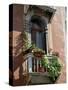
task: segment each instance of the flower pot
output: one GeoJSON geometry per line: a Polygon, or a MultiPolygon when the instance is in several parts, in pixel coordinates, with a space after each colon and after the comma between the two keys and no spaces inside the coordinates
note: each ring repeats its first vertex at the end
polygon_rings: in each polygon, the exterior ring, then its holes
{"type": "Polygon", "coordinates": [[[34,56],[40,58],[42,57],[44,53],[37,51],[39,52],[34,52],[34,56]]]}
{"type": "Polygon", "coordinates": [[[39,70],[41,72],[45,72],[44,68],[42,67],[40,67],[39,70]]]}

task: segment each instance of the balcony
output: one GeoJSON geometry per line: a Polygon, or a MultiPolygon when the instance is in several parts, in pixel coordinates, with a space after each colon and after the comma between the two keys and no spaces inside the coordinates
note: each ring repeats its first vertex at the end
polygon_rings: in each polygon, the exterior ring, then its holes
{"type": "MultiPolygon", "coordinates": [[[[55,83],[59,76],[61,71],[61,65],[58,62],[55,62],[56,59],[55,58],[53,59],[53,56],[52,55],[50,55],[46,57],[48,58],[48,63],[46,63],[47,64],[49,63],[49,65],[52,65],[52,67],[50,72],[50,67],[46,65],[45,65],[45,67],[44,67],[44,65],[42,67],[43,70],[45,68],[46,69],[46,71],[41,70],[39,71],[39,70],[37,71],[28,72],[27,75],[26,74],[23,75],[28,76],[28,79],[26,80],[26,85],[37,85],[37,84],[52,84],[55,83]],[[52,71],[54,67],[55,70],[54,71],[52,71]],[[52,65],[52,63],[54,64],[52,65]],[[58,68],[60,68],[60,70],[58,68]],[[55,67],[57,67],[55,68],[55,67]],[[54,73],[54,72],[56,72],[54,73]],[[57,68],[58,67],[58,68],[57,68]],[[57,69],[56,69],[57,68],[57,69]],[[53,76],[52,75],[53,75],[53,76]]],[[[33,53],[30,53],[25,56],[25,58],[27,58],[28,59],[29,57],[34,57],[35,59],[39,61],[40,60],[42,61],[41,59],[41,55],[39,55],[38,54],[36,55],[35,54],[33,55],[33,53]],[[26,57],[26,56],[28,56],[26,57]],[[35,55],[35,56],[34,55],[35,55]],[[37,59],[36,59],[37,58],[37,59]]],[[[44,61],[43,63],[46,62],[44,61]]],[[[36,66],[39,67],[39,66],[36,66]]],[[[59,58],[57,57],[57,58],[59,58]]],[[[41,52],[41,51],[40,51],[41,52]]],[[[55,56],[54,56],[55,57],[55,56]]],[[[47,61],[46,61],[47,62],[47,61]]]]}

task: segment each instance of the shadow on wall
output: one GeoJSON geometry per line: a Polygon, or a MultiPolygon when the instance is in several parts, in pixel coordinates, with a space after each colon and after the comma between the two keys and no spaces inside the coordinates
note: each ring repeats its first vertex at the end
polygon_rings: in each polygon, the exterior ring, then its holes
{"type": "Polygon", "coordinates": [[[16,46],[11,46],[14,44],[12,42],[13,38],[12,40],[13,36],[11,32],[10,33],[10,40],[9,38],[10,41],[8,42],[12,43],[10,45],[10,59],[9,64],[10,72],[9,70],[10,79],[13,79],[13,85],[25,85],[28,78],[28,75],[24,76],[23,75],[23,64],[25,61],[23,57],[23,51],[22,53],[23,43],[23,38],[22,40],[23,36],[22,33],[18,35],[15,39],[16,43],[16,46]],[[11,54],[12,54],[12,55],[11,56],[11,54]],[[13,58],[13,59],[12,60],[12,58],[13,58]]]}

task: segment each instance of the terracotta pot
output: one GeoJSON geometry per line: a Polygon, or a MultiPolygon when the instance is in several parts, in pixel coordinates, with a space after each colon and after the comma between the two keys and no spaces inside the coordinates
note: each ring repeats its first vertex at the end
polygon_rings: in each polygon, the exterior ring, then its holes
{"type": "Polygon", "coordinates": [[[45,72],[44,68],[42,67],[40,67],[39,70],[41,72],[45,72]]]}
{"type": "Polygon", "coordinates": [[[39,52],[34,52],[34,54],[35,56],[41,58],[39,57],[43,57],[41,56],[45,53],[39,52]]]}

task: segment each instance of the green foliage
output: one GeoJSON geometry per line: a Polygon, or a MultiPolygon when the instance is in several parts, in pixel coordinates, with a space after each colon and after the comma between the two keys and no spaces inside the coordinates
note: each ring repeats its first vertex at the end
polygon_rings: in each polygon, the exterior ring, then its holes
{"type": "Polygon", "coordinates": [[[32,49],[36,48],[35,44],[32,43],[30,47],[30,49],[34,50],[32,49]]]}
{"type": "Polygon", "coordinates": [[[45,53],[45,51],[39,48],[34,45],[33,48],[34,46],[33,51],[34,52],[38,52],[45,53]]]}
{"type": "Polygon", "coordinates": [[[46,55],[43,55],[41,62],[42,66],[47,68],[49,64],[49,61],[46,55]]]}
{"type": "Polygon", "coordinates": [[[31,45],[28,39],[28,32],[23,31],[22,35],[23,43],[23,48],[22,46],[23,51],[27,50],[31,45]]]}
{"type": "Polygon", "coordinates": [[[37,47],[36,47],[32,50],[35,52],[40,52],[45,53],[45,51],[37,47]]]}
{"type": "Polygon", "coordinates": [[[56,79],[60,74],[61,69],[62,65],[59,63],[58,58],[57,56],[52,56],[52,59],[49,61],[47,57],[45,56],[41,61],[42,66],[46,68],[47,68],[47,70],[49,74],[49,76],[52,80],[53,81],[57,80],[56,79]]]}

